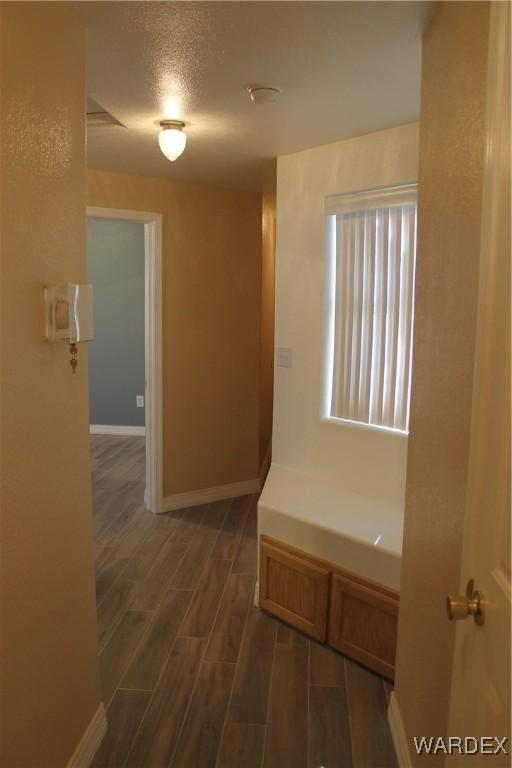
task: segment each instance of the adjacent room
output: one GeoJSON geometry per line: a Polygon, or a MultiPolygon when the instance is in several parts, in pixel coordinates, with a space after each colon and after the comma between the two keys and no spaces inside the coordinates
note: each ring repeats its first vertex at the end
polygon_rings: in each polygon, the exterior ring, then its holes
{"type": "Polygon", "coordinates": [[[0,768],[412,768],[427,759],[440,766],[448,756],[493,754],[492,766],[510,766],[510,2],[287,2],[217,1],[108,2],[0,3],[2,334],[2,640],[6,660],[1,687],[5,737],[0,751],[0,768]]]}
{"type": "Polygon", "coordinates": [[[93,288],[93,316],[94,338],[89,344],[88,366],[89,382],[89,403],[91,442],[91,463],[93,483],[97,488],[117,488],[129,481],[133,493],[143,499],[146,479],[144,402],[145,398],[145,276],[144,225],[137,222],[87,217],[87,264],[88,280],[93,288]]]}

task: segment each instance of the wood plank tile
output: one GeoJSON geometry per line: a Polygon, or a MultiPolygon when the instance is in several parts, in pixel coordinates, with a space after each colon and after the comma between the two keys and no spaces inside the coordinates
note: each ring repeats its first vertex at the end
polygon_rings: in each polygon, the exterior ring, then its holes
{"type": "Polygon", "coordinates": [[[203,505],[192,508],[177,510],[173,512],[173,518],[178,524],[173,535],[173,540],[177,543],[183,543],[190,544],[196,536],[201,525],[205,517],[207,509],[207,505],[203,505]]]}
{"type": "Polygon", "coordinates": [[[99,595],[98,623],[102,640],[101,666],[112,729],[97,755],[95,768],[169,768],[175,752],[177,768],[213,768],[219,751],[217,768],[316,768],[352,768],[346,709],[355,728],[353,768],[396,767],[385,716],[390,684],[354,664],[346,672],[348,686],[343,684],[343,658],[251,606],[257,551],[257,498],[249,496],[155,516],[143,511],[144,482],[129,477],[144,477],[144,440],[112,436],[93,436],[93,497],[99,595]],[[179,570],[178,579],[195,586],[195,593],[168,589],[179,570]],[[204,546],[216,532],[209,559],[203,559],[204,546]],[[155,686],[152,695],[137,689],[147,685],[155,686]],[[308,690],[310,720],[308,733],[306,719],[308,690]],[[190,545],[194,554],[182,565],[190,545]],[[206,563],[200,578],[198,564],[206,563]],[[225,677],[214,669],[228,669],[225,677]]]}
{"type": "MultiPolygon", "coordinates": [[[[347,702],[345,689],[340,687],[326,687],[312,686],[310,690],[310,733],[308,742],[308,768],[318,768],[318,766],[327,766],[331,768],[352,768],[353,764],[347,702]]],[[[383,763],[380,768],[385,768],[383,763]]]]}
{"type": "Polygon", "coordinates": [[[129,562],[127,558],[115,559],[111,555],[112,547],[106,548],[109,551],[110,557],[101,564],[98,564],[96,570],[96,601],[98,605],[118,578],[122,575],[125,577],[124,572],[129,562]]]}
{"type": "Polygon", "coordinates": [[[144,540],[146,533],[146,523],[144,519],[144,515],[149,514],[146,510],[142,511],[135,516],[131,524],[122,531],[118,538],[117,543],[113,544],[114,549],[113,556],[119,558],[131,557],[144,540]]]}
{"type": "Polygon", "coordinates": [[[172,588],[185,589],[195,589],[199,582],[203,569],[218,536],[218,531],[214,529],[205,528],[207,529],[200,529],[188,549],[170,584],[172,588]]]}
{"type": "Polygon", "coordinates": [[[172,763],[172,768],[215,767],[224,722],[228,705],[236,665],[213,662],[204,662],[202,666],[190,706],[172,763]]]}
{"type": "Polygon", "coordinates": [[[220,532],[218,540],[210,557],[216,559],[231,560],[235,557],[247,516],[250,502],[252,496],[245,496],[233,499],[220,532]]]}
{"type": "Polygon", "coordinates": [[[106,641],[132,603],[135,583],[120,578],[111,588],[99,605],[97,610],[98,628],[98,643],[101,650],[106,641]]]}
{"type": "Polygon", "coordinates": [[[108,704],[125,671],[150,620],[150,614],[145,612],[127,611],[100,655],[100,668],[103,700],[104,704],[108,704]]]}
{"type": "Polygon", "coordinates": [[[310,643],[310,684],[321,686],[338,686],[345,687],[345,674],[344,657],[327,646],[322,645],[312,640],[310,643]]]}
{"type": "Polygon", "coordinates": [[[231,565],[231,561],[215,560],[209,560],[204,570],[200,582],[192,600],[191,606],[184,620],[179,633],[182,637],[193,637],[208,638],[211,632],[231,565]]]}
{"type": "Polygon", "coordinates": [[[153,690],[164,665],[169,655],[176,635],[191,601],[193,591],[169,590],[162,604],[156,612],[153,619],[136,652],[130,665],[121,682],[121,687],[148,690],[153,690]]]}
{"type": "Polygon", "coordinates": [[[257,498],[255,495],[251,500],[248,514],[236,555],[233,566],[233,573],[238,574],[247,574],[257,576],[257,498]]]}
{"type": "Polygon", "coordinates": [[[261,725],[253,725],[237,723],[228,723],[225,727],[216,768],[261,768],[265,739],[266,727],[261,725]]]}
{"type": "Polygon", "coordinates": [[[167,591],[170,582],[187,551],[189,544],[181,541],[177,542],[172,538],[163,547],[147,577],[143,582],[137,582],[134,590],[132,607],[136,610],[154,610],[159,604],[167,591]]]}
{"type": "Polygon", "coordinates": [[[169,539],[175,526],[168,524],[158,526],[152,525],[150,531],[130,558],[128,564],[124,573],[124,577],[133,581],[143,581],[148,575],[152,568],[156,558],[165,544],[169,539]]]}
{"type": "Polygon", "coordinates": [[[107,542],[121,532],[143,507],[143,498],[144,484],[128,481],[117,481],[104,472],[95,472],[93,476],[92,489],[92,494],[94,506],[94,523],[95,533],[98,539],[107,542]]]}
{"type": "Polygon", "coordinates": [[[96,552],[95,556],[95,560],[96,578],[97,578],[102,568],[109,564],[112,560],[112,554],[113,548],[110,546],[102,545],[95,542],[96,552]]]}
{"type": "Polygon", "coordinates": [[[293,628],[280,621],[277,634],[277,643],[284,644],[307,645],[308,641],[307,637],[293,628]]]}
{"type": "Polygon", "coordinates": [[[145,717],[137,734],[125,768],[168,768],[173,753],[176,747],[180,730],[192,693],[206,645],[204,640],[192,638],[178,638],[175,643],[170,657],[151,701],[145,717]]]}
{"type": "Polygon", "coordinates": [[[236,662],[238,658],[242,637],[250,604],[253,596],[255,581],[254,576],[238,575],[229,575],[206,655],[206,659],[210,661],[236,662]]]}
{"type": "Polygon", "coordinates": [[[100,501],[93,501],[96,507],[101,504],[103,515],[95,518],[95,535],[97,542],[114,547],[119,543],[120,538],[129,525],[134,521],[142,508],[140,502],[127,501],[123,504],[123,500],[116,496],[115,489],[110,489],[107,499],[100,501]],[[113,510],[108,509],[113,506],[113,510]]]}
{"type": "Polygon", "coordinates": [[[386,715],[386,699],[381,678],[377,675],[346,659],[347,681],[347,692],[352,739],[354,768],[395,768],[397,764],[386,715]]]}
{"type": "Polygon", "coordinates": [[[264,768],[281,768],[286,765],[295,768],[306,768],[307,764],[308,698],[308,648],[304,645],[276,645],[271,686],[266,744],[263,764],[264,768]]]}
{"type": "Polygon", "coordinates": [[[228,719],[232,722],[251,724],[267,724],[267,714],[271,676],[277,627],[277,621],[253,606],[250,609],[239,658],[228,719]]]}
{"type": "Polygon", "coordinates": [[[222,500],[210,503],[208,506],[201,526],[202,529],[206,528],[219,531],[222,527],[228,510],[232,500],[222,500]]]}
{"type": "Polygon", "coordinates": [[[94,758],[91,768],[111,768],[123,765],[138,727],[146,710],[151,694],[143,691],[130,691],[118,690],[112,700],[107,712],[108,730],[94,758]]]}

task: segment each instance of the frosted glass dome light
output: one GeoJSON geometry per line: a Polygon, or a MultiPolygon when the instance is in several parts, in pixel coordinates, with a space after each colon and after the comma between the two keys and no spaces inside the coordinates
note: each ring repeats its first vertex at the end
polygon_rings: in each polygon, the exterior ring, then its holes
{"type": "Polygon", "coordinates": [[[175,161],[184,151],[186,144],[186,135],[183,130],[185,123],[181,121],[173,120],[169,120],[160,122],[162,129],[159,134],[159,145],[162,152],[170,162],[175,161]]]}

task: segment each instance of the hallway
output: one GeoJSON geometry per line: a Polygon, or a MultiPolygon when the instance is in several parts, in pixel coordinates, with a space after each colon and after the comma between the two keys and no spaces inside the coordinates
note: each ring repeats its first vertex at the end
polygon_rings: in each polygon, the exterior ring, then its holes
{"type": "Polygon", "coordinates": [[[215,768],[316,768],[323,765],[333,768],[392,768],[396,764],[385,717],[390,684],[256,609],[252,604],[256,575],[256,496],[247,496],[157,516],[143,510],[144,438],[91,436],[92,453],[99,648],[104,702],[110,728],[94,761],[94,768],[215,768]]]}

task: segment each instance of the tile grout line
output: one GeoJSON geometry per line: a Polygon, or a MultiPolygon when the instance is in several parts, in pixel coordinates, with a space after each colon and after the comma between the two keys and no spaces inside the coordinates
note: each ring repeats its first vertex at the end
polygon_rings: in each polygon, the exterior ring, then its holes
{"type": "Polygon", "coordinates": [[[177,752],[178,748],[185,725],[199,681],[204,663],[204,657],[206,653],[206,643],[198,668],[197,674],[191,690],[189,700],[185,709],[176,738],[176,742],[170,760],[168,764],[168,768],[172,768],[177,752]]]}
{"type": "MultiPolygon", "coordinates": [[[[109,700],[105,705],[105,709],[107,709],[119,689],[122,682],[146,636],[154,623],[155,618],[165,599],[170,589],[166,588],[163,592],[161,599],[152,611],[139,611],[137,612],[153,614],[148,622],[148,626],[142,634],[133,652],[130,657],[120,678],[119,684],[116,687],[109,700]]],[[[116,626],[117,628],[124,617],[129,610],[137,610],[127,608],[123,614],[119,622],[116,626]]],[[[180,565],[188,550],[192,543],[192,540],[187,547],[180,562],[180,565]]],[[[165,666],[172,651],[172,647],[165,662],[165,666]]],[[[107,645],[106,642],[101,651],[102,654],[107,645]]],[[[110,642],[111,634],[107,642],[110,642]]],[[[175,637],[172,646],[174,648],[175,637]]],[[[156,689],[156,684],[153,690],[153,693],[156,689]]],[[[144,713],[144,717],[147,710],[147,707],[144,713]]],[[[148,706],[152,697],[151,695],[148,706]]],[[[175,532],[176,528],[172,531],[175,532]]]]}
{"type": "MultiPolygon", "coordinates": [[[[234,562],[234,557],[229,561],[231,564],[225,582],[208,638],[206,640],[205,648],[198,671],[197,677],[186,709],[176,741],[176,745],[171,758],[168,768],[172,768],[183,731],[197,685],[206,660],[206,655],[220,611],[222,603],[227,587],[228,582],[231,575],[234,562]]],[[[208,557],[203,568],[202,575],[207,564],[211,560],[216,559],[208,557]]],[[[212,553],[222,530],[222,526],[219,530],[219,534],[211,551],[212,553]]],[[[234,499],[232,499],[225,516],[224,522],[232,505],[234,499]]],[[[233,687],[236,670],[233,677],[232,686],[233,687]]],[[[220,741],[217,749],[220,749],[220,741]]]]}
{"type": "MultiPolygon", "coordinates": [[[[233,678],[229,697],[219,742],[217,752],[217,756],[215,764],[215,768],[218,766],[220,758],[223,741],[232,701],[235,684],[239,669],[239,664],[241,652],[246,634],[252,602],[254,595],[255,585],[254,585],[248,605],[245,617],[244,626],[240,641],[237,658],[235,671],[233,678]]],[[[207,653],[211,640],[211,636],[206,651],[207,653]]],[[[232,562],[235,563],[236,555],[232,562]]],[[[212,634],[215,624],[212,630],[212,634]]]]}
{"type": "MultiPolygon", "coordinates": [[[[137,728],[125,761],[123,765],[126,765],[136,739],[145,719],[151,703],[158,689],[160,682],[169,662],[173,650],[177,640],[182,637],[180,634],[180,630],[184,623],[190,610],[193,601],[199,587],[200,582],[210,558],[208,557],[201,572],[198,582],[194,590],[185,590],[192,591],[192,598],[179,626],[168,654],[163,665],[143,716],[137,728]]],[[[172,766],[177,748],[183,731],[186,720],[204,663],[206,653],[213,629],[217,617],[217,613],[208,638],[191,638],[189,639],[205,640],[205,645],[191,692],[189,700],[181,721],[179,730],[177,735],[176,742],[169,764],[169,768],[172,766]]],[[[195,535],[186,550],[182,560],[188,552],[191,545],[195,539],[195,535]]],[[[197,530],[200,530],[207,512],[207,509],[200,525],[197,530]]],[[[223,524],[230,509],[229,505],[222,523],[223,524]]],[[[210,553],[218,540],[218,535],[210,551],[210,553]]],[[[220,535],[222,525],[217,534],[220,535]]]]}
{"type": "MultiPolygon", "coordinates": [[[[131,603],[129,603],[119,620],[110,632],[104,642],[99,648],[99,655],[102,654],[115,631],[117,629],[125,615],[130,610],[134,610],[139,612],[152,613],[155,615],[162,604],[169,590],[168,584],[163,591],[162,597],[153,609],[147,610],[149,609],[142,610],[131,607],[131,603]]],[[[126,580],[135,585],[144,584],[155,566],[155,562],[148,572],[145,579],[141,581],[126,580]]],[[[172,531],[171,535],[164,545],[158,555],[160,555],[163,550],[172,540],[172,535],[176,532],[178,525],[172,531]]],[[[182,557],[180,560],[176,570],[179,568],[188,551],[193,539],[189,544],[188,544],[182,557]]],[[[152,623],[150,619],[147,630],[143,633],[143,637],[149,629],[152,623]]],[[[118,579],[114,583],[111,588],[112,589],[117,582],[122,579],[118,579]]],[[[127,670],[128,666],[123,673],[123,677],[127,670]]],[[[104,598],[111,591],[109,589],[104,598]]]]}
{"type": "MultiPolygon", "coordinates": [[[[194,587],[194,592],[198,587],[209,561],[211,560],[210,555],[216,545],[222,529],[222,525],[217,532],[217,535],[213,542],[207,558],[204,563],[199,575],[196,587],[194,587]]],[[[188,554],[189,548],[198,536],[201,530],[207,530],[202,527],[208,510],[212,504],[209,503],[205,512],[200,524],[198,525],[197,530],[188,547],[180,563],[172,577],[173,580],[180,567],[186,554],[188,554]]],[[[230,507],[229,505],[222,523],[223,525],[230,507]]],[[[169,588],[172,588],[172,580],[169,586],[169,588]]]]}
{"type": "Polygon", "coordinates": [[[271,671],[269,682],[269,686],[267,698],[266,727],[264,741],[262,756],[261,768],[264,766],[267,746],[268,734],[268,728],[270,709],[270,705],[274,673],[276,652],[278,643],[277,640],[279,625],[279,621],[276,619],[272,660],[271,671]]]}
{"type": "MultiPolygon", "coordinates": [[[[231,562],[231,566],[228,574],[227,575],[224,587],[219,604],[208,640],[207,653],[209,648],[220,611],[225,594],[227,590],[228,583],[231,576],[239,577],[240,576],[246,578],[250,575],[238,574],[233,574],[232,570],[234,562],[234,558],[231,562]]],[[[244,622],[244,627],[240,644],[236,663],[238,664],[238,662],[247,624],[249,612],[252,604],[252,600],[249,600],[244,622]]],[[[252,596],[254,595],[255,585],[254,583],[252,592],[252,596]]],[[[251,574],[250,578],[255,578],[251,574]]]]}
{"type": "MultiPolygon", "coordinates": [[[[251,500],[248,506],[246,517],[241,531],[240,537],[235,555],[233,559],[233,564],[235,565],[242,543],[247,526],[248,526],[253,503],[257,504],[257,494],[251,494],[251,500]]],[[[236,575],[249,575],[253,576],[255,574],[251,574],[242,572],[237,572],[236,575]]],[[[256,536],[255,547],[257,550],[257,538],[256,536]]],[[[257,574],[256,576],[256,582],[258,579],[257,574]]]]}
{"type": "MultiPolygon", "coordinates": [[[[198,589],[207,566],[209,562],[216,559],[211,558],[208,556],[201,571],[197,584],[193,591],[194,595],[188,608],[180,624],[176,637],[180,637],[179,632],[185,621],[190,611],[197,589],[198,589]]],[[[222,529],[221,527],[218,532],[218,535],[210,551],[210,555],[216,545],[219,536],[222,529]]],[[[228,579],[231,572],[232,564],[226,578],[226,585],[228,579]]],[[[211,631],[213,631],[213,627],[217,618],[218,611],[217,611],[214,618],[214,623],[211,631]]],[[[225,588],[225,584],[221,597],[221,601],[224,594],[225,588]]],[[[206,640],[208,641],[207,644],[208,645],[210,639],[210,635],[206,640]]],[[[222,558],[222,562],[228,562],[228,561],[222,558]]],[[[226,513],[226,517],[230,507],[228,505],[228,509],[226,513]]],[[[221,559],[215,560],[217,561],[221,559]]]]}
{"type": "MultiPolygon", "coordinates": [[[[190,603],[178,627],[172,643],[163,663],[154,687],[152,690],[145,709],[136,729],[125,759],[123,766],[127,764],[130,754],[132,751],[137,737],[142,727],[145,720],[151,704],[158,690],[160,682],[167,667],[173,650],[177,640],[180,636],[179,631],[185,620],[197,590],[198,586],[192,590],[174,590],[177,591],[183,591],[192,592],[190,603]]],[[[162,605],[167,595],[173,588],[168,583],[162,597],[154,611],[154,615],[141,639],[141,643],[154,622],[157,612],[162,605]]],[[[176,573],[188,552],[192,544],[195,539],[196,533],[188,544],[175,572],[176,573]]],[[[203,659],[201,659],[196,678],[192,691],[191,696],[184,718],[188,710],[200,673],[203,659]]],[[[134,657],[132,656],[124,671],[121,682],[124,678],[134,657]]],[[[204,520],[204,516],[201,524],[197,529],[199,531],[204,520]]],[[[139,643],[134,653],[136,653],[141,644],[139,643]]],[[[177,745],[181,731],[181,727],[176,744],[177,745]]],[[[206,645],[202,655],[206,654],[206,645]]],[[[118,686],[116,691],[122,688],[122,686],[118,686]]],[[[175,532],[179,526],[176,526],[173,532],[175,532]]],[[[125,690],[135,690],[133,689],[122,689],[125,690]]],[[[194,639],[203,639],[201,638],[191,638],[194,639]]],[[[207,510],[204,511],[206,516],[207,510]]]]}
{"type": "MultiPolygon", "coordinates": [[[[145,709],[134,733],[133,738],[127,751],[125,759],[123,763],[123,768],[127,763],[134,746],[139,733],[143,725],[157,691],[162,676],[166,668],[177,638],[175,637],[168,655],[165,662],[162,666],[162,669],[149,698],[145,709]]],[[[118,690],[135,690],[133,689],[124,689],[120,686],[118,690]]]]}
{"type": "MultiPolygon", "coordinates": [[[[102,538],[108,534],[110,530],[114,525],[121,517],[126,510],[122,509],[114,518],[100,534],[102,538]]],[[[144,502],[142,498],[138,503],[134,505],[134,512],[136,507],[144,506],[144,502]]],[[[110,476],[108,472],[106,472],[106,477],[110,476]]],[[[112,492],[109,493],[111,494],[107,493],[107,496],[111,495],[112,492]]],[[[129,508],[131,505],[129,503],[129,508]]]]}
{"type": "MultiPolygon", "coordinates": [[[[180,630],[187,616],[199,585],[193,590],[181,590],[184,591],[191,591],[192,595],[189,606],[182,619],[178,627],[173,641],[163,664],[143,715],[137,727],[132,741],[124,762],[123,767],[127,764],[130,754],[132,751],[139,733],[145,720],[151,704],[159,688],[160,683],[168,665],[177,640],[183,638],[180,634],[180,630]]],[[[207,642],[205,646],[194,682],[188,703],[180,725],[176,742],[169,765],[170,766],[181,735],[183,727],[201,671],[204,658],[206,652],[207,642]]],[[[191,637],[187,639],[203,640],[204,638],[191,637]]],[[[188,546],[186,551],[188,553],[188,546]]]]}
{"type": "MultiPolygon", "coordinates": [[[[98,656],[100,657],[106,648],[112,637],[115,632],[126,614],[131,609],[129,603],[120,615],[117,621],[113,625],[101,643],[98,639],[97,643],[98,647],[98,656]]],[[[130,580],[123,580],[135,585],[137,582],[130,582],[130,580]]],[[[148,613],[150,611],[140,611],[148,613]]]]}

